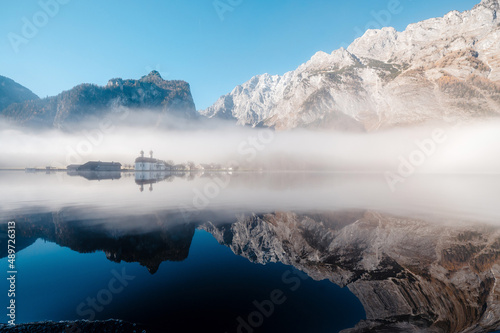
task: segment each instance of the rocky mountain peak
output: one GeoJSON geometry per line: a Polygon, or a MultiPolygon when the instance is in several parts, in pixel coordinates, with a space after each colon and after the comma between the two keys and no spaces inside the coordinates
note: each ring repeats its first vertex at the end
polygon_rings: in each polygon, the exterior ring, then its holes
{"type": "Polygon", "coordinates": [[[499,2],[498,0],[483,0],[476,6],[480,6],[480,5],[492,8],[494,8],[498,9],[500,7],[499,2]]]}
{"type": "Polygon", "coordinates": [[[147,75],[143,76],[139,80],[116,78],[109,80],[106,86],[101,86],[90,84],[81,84],[56,96],[34,101],[12,104],[0,113],[15,123],[31,126],[52,126],[60,128],[69,127],[73,128],[86,119],[100,117],[111,113],[116,107],[125,107],[136,111],[147,110],[157,113],[158,115],[167,114],[184,119],[195,119],[199,116],[196,110],[188,82],[178,80],[164,80],[158,71],[152,71],[147,75]],[[82,100],[81,96],[87,97],[82,100]]]}
{"type": "Polygon", "coordinates": [[[394,50],[398,48],[397,42],[399,33],[393,27],[386,27],[381,29],[370,29],[366,31],[364,35],[355,40],[347,49],[349,52],[358,56],[371,58],[383,61],[389,60],[392,55],[394,50]]]}
{"type": "Polygon", "coordinates": [[[169,81],[164,80],[161,76],[159,72],[155,70],[153,70],[147,75],[141,77],[139,81],[139,82],[152,83],[158,86],[159,87],[166,88],[166,83],[169,81]]]}
{"type": "Polygon", "coordinates": [[[334,51],[330,54],[320,51],[311,57],[311,59],[300,67],[299,66],[299,70],[305,70],[312,71],[310,70],[331,69],[335,68],[339,69],[350,66],[353,66],[360,61],[351,53],[343,48],[339,49],[334,51]]]}
{"type": "Polygon", "coordinates": [[[163,79],[158,71],[154,70],[152,70],[148,75],[142,76],[140,80],[143,81],[149,81],[154,80],[154,81],[158,80],[162,80],[163,82],[163,79]]]}
{"type": "Polygon", "coordinates": [[[500,23],[498,17],[499,0],[483,0],[472,9],[464,12],[452,11],[442,17],[434,18],[408,25],[404,31],[399,32],[391,27],[368,30],[346,49],[341,48],[330,53],[319,51],[307,62],[281,76],[257,76],[242,84],[201,113],[209,117],[235,119],[239,125],[266,126],[286,130],[298,127],[349,130],[376,130],[390,127],[414,125],[429,121],[438,121],[452,123],[467,121],[480,117],[494,117],[500,113],[500,23]]]}

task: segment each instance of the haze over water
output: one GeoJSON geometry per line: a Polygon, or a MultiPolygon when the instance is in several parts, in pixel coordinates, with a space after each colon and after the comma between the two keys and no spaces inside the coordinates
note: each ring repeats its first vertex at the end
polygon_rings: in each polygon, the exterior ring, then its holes
{"type": "MultiPolygon", "coordinates": [[[[132,173],[122,173],[119,179],[89,180],[90,176],[71,176],[63,172],[46,174],[2,171],[0,181],[9,191],[2,191],[0,203],[2,229],[10,219],[17,221],[18,263],[20,274],[18,280],[19,322],[114,318],[145,324],[152,329],[223,331],[235,332],[245,327],[263,332],[287,331],[298,327],[311,332],[338,331],[351,328],[364,319],[374,320],[397,316],[398,292],[383,297],[387,303],[383,310],[368,285],[399,279],[403,285],[416,260],[432,275],[438,266],[452,274],[460,273],[447,262],[455,262],[454,253],[438,243],[479,242],[483,252],[490,248],[499,232],[497,198],[500,178],[494,175],[472,176],[414,175],[392,192],[383,175],[344,174],[321,172],[267,172],[163,173],[153,181],[145,182],[132,173]],[[126,276],[123,290],[118,293],[101,292],[118,273],[126,276]],[[266,305],[271,298],[277,300],[269,317],[250,317],[254,311],[266,312],[255,303],[266,305]],[[87,297],[104,300],[106,304],[97,303],[97,310],[88,302],[87,297]],[[276,289],[281,297],[270,297],[276,289]]],[[[460,309],[444,308],[442,315],[454,325],[463,325],[460,309]]],[[[414,302],[425,295],[430,299],[429,310],[439,299],[428,286],[410,298],[414,302]]],[[[473,269],[480,280],[490,265],[473,269]]],[[[481,306],[481,300],[472,298],[468,306],[481,306]]],[[[473,264],[460,258],[463,268],[473,264]]],[[[481,318],[473,316],[467,319],[474,322],[481,318]]],[[[471,251],[473,259],[481,253],[471,251]]],[[[494,310],[495,303],[487,303],[494,310]]]]}

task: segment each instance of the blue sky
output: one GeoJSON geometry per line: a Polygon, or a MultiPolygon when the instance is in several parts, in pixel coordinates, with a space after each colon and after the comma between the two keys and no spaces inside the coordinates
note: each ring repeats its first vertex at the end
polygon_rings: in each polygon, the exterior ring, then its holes
{"type": "Polygon", "coordinates": [[[408,24],[432,17],[442,16],[451,10],[463,11],[472,8],[480,0],[360,0],[356,2],[324,0],[275,0],[200,0],[196,1],[176,0],[122,1],[72,0],[0,0],[0,75],[10,77],[42,97],[55,95],[80,83],[106,84],[111,77],[138,78],[156,68],[165,79],[182,79],[190,83],[197,109],[207,108],[220,96],[229,92],[236,86],[261,73],[282,74],[297,67],[318,51],[330,52],[342,46],[347,46],[368,27],[394,26],[398,30],[403,30],[408,24]],[[386,15],[391,8],[397,8],[396,13],[386,15]],[[35,29],[29,30],[31,23],[35,29]]]}

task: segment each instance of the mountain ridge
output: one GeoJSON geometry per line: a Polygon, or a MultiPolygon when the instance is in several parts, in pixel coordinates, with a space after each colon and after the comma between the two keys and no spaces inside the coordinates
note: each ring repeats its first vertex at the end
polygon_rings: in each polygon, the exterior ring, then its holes
{"type": "Polygon", "coordinates": [[[11,79],[0,75],[0,110],[2,110],[10,105],[14,103],[18,103],[30,100],[36,100],[40,98],[30,90],[11,79]]]}
{"type": "Polygon", "coordinates": [[[411,24],[401,33],[390,27],[367,31],[346,49],[341,48],[330,53],[319,51],[308,61],[297,68],[282,75],[261,74],[236,87],[229,93],[221,97],[210,107],[199,112],[210,118],[231,119],[240,125],[265,126],[286,130],[301,127],[309,127],[319,124],[323,127],[349,130],[362,128],[369,131],[383,128],[416,124],[436,120],[455,123],[475,118],[497,117],[500,105],[500,24],[497,13],[499,6],[498,0],[484,0],[472,9],[464,12],[452,11],[440,18],[435,18],[411,24]]]}
{"type": "Polygon", "coordinates": [[[23,125],[61,128],[75,124],[90,117],[102,117],[111,113],[115,108],[124,107],[139,110],[143,108],[154,111],[160,115],[165,114],[173,115],[181,118],[194,119],[198,117],[192,96],[189,84],[181,80],[164,80],[157,71],[153,71],[137,80],[116,78],[109,80],[106,86],[85,83],[76,86],[55,96],[13,104],[0,111],[3,116],[17,124],[23,125]]]}
{"type": "Polygon", "coordinates": [[[204,110],[196,111],[189,84],[182,80],[165,81],[156,70],[136,80],[116,78],[109,80],[107,85],[80,84],[55,96],[40,99],[21,85],[25,97],[5,97],[2,105],[2,93],[0,88],[0,115],[19,125],[63,128],[80,122],[88,117],[101,117],[120,107],[135,109],[149,109],[160,115],[173,115],[182,119],[215,118],[229,120],[239,125],[274,128],[278,130],[290,130],[295,128],[330,129],[349,131],[371,131],[387,128],[416,125],[431,121],[457,123],[500,116],[500,22],[497,14],[500,7],[498,0],[483,0],[470,10],[462,12],[452,11],[441,17],[410,24],[401,33],[390,27],[368,30],[348,46],[329,53],[318,51],[305,63],[282,75],[259,74],[222,96],[211,106],[204,110]]]}

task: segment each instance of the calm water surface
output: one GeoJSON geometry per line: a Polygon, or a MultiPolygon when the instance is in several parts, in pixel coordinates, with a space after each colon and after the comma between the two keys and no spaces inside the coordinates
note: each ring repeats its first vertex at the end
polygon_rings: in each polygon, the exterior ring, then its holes
{"type": "MultiPolygon", "coordinates": [[[[499,176],[414,176],[393,193],[381,175],[344,175],[323,173],[149,174],[98,174],[32,173],[1,171],[0,219],[2,234],[0,241],[1,290],[8,291],[6,230],[8,221],[16,221],[17,280],[16,285],[17,323],[51,320],[103,319],[114,318],[145,324],[153,329],[169,332],[347,332],[433,330],[440,332],[491,332],[500,326],[500,289],[495,282],[500,275],[499,176]]],[[[3,295],[3,305],[7,306],[8,298],[3,295]]],[[[9,319],[2,315],[1,323],[9,319]]]]}

